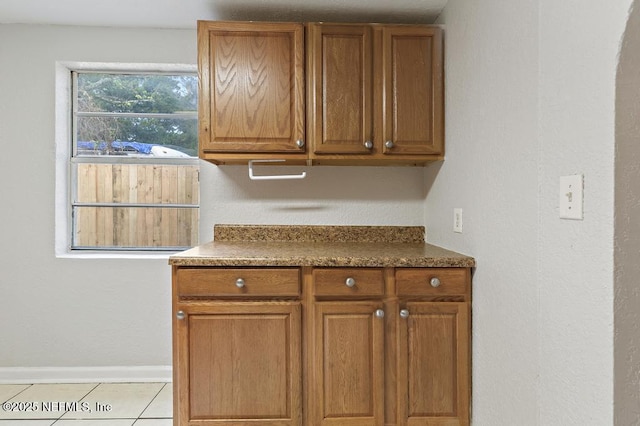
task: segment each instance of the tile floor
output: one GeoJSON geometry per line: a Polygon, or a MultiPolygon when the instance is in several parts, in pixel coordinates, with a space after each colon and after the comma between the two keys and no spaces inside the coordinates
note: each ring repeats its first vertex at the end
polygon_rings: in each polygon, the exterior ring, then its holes
{"type": "Polygon", "coordinates": [[[0,384],[0,426],[133,426],[172,426],[172,383],[90,383],[88,384],[0,384]]]}

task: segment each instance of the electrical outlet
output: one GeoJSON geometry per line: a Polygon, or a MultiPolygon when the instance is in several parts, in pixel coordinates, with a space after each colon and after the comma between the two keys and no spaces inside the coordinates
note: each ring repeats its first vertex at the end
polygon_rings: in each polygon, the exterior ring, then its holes
{"type": "Polygon", "coordinates": [[[564,219],[583,220],[583,175],[572,175],[570,176],[561,176],[560,179],[559,204],[559,212],[560,218],[564,219]]]}
{"type": "Polygon", "coordinates": [[[453,230],[454,232],[458,233],[462,233],[463,231],[463,223],[462,212],[463,212],[462,208],[454,208],[453,230]]]}

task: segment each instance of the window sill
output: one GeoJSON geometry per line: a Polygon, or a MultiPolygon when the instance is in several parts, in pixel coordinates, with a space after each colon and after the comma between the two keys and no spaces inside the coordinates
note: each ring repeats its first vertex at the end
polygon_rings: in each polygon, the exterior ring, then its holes
{"type": "Polygon", "coordinates": [[[152,252],[115,251],[101,251],[79,250],[77,251],[68,251],[64,253],[56,253],[56,258],[65,259],[141,259],[158,260],[156,259],[167,260],[171,256],[180,251],[169,251],[160,253],[152,252]]]}

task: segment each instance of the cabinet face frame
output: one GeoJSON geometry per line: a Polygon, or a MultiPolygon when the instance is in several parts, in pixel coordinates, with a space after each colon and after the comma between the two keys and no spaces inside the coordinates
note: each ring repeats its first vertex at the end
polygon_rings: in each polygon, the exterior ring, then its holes
{"type": "MultiPolygon", "coordinates": [[[[191,317],[214,315],[291,315],[290,350],[292,354],[291,375],[291,419],[270,419],[250,420],[253,426],[316,426],[325,425],[380,426],[384,425],[409,426],[469,426],[470,364],[471,270],[466,268],[327,268],[301,267],[302,293],[298,297],[291,295],[242,300],[225,298],[190,298],[190,293],[180,297],[178,277],[186,277],[178,270],[195,268],[173,266],[173,300],[174,424],[196,425],[238,426],[248,422],[241,419],[190,419],[189,406],[190,377],[189,350],[189,321],[191,317]],[[350,325],[349,318],[357,318],[352,335],[362,328],[363,318],[371,318],[373,380],[371,395],[374,416],[324,418],[324,349],[327,343],[323,323],[325,314],[343,316],[337,323],[350,325]],[[448,324],[455,324],[455,335],[449,332],[448,337],[455,340],[455,362],[456,402],[455,413],[449,416],[439,414],[435,416],[416,415],[409,407],[412,376],[409,361],[409,342],[411,330],[407,327],[412,315],[435,316],[442,315],[448,318],[448,324]],[[356,288],[363,279],[377,281],[381,270],[383,275],[384,292],[367,292],[356,297],[333,291],[316,293],[316,277],[321,282],[337,282],[345,286],[345,276],[356,278],[356,288]],[[443,288],[449,288],[450,294],[434,291],[420,293],[400,286],[398,282],[418,280],[425,286],[433,274],[441,279],[443,288]],[[465,292],[456,290],[459,286],[449,287],[450,280],[456,283],[465,282],[465,292]],[[374,317],[377,309],[384,309],[384,318],[374,317]],[[409,319],[402,318],[402,309],[409,310],[409,319]],[[184,319],[177,319],[178,310],[183,312],[184,319]]],[[[429,352],[428,345],[431,338],[427,336],[426,342],[417,352],[429,352]]],[[[263,268],[256,267],[239,271],[259,271],[263,268]]],[[[196,267],[214,273],[210,267],[196,267]]],[[[229,268],[221,267],[224,277],[229,268]]],[[[268,272],[274,272],[274,268],[264,268],[268,272]]],[[[426,357],[438,357],[437,352],[426,357]]],[[[211,281],[217,283],[218,277],[211,281]]]]}
{"type": "Polygon", "coordinates": [[[205,159],[234,158],[230,153],[254,154],[253,160],[261,153],[304,154],[305,148],[297,145],[298,140],[305,141],[304,27],[297,23],[258,23],[198,21],[199,119],[200,156],[205,159]],[[220,134],[223,130],[230,132],[235,136],[220,134]],[[242,48],[235,48],[238,43],[242,48]]]}
{"type": "Polygon", "coordinates": [[[198,21],[199,117],[199,158],[218,164],[247,164],[249,160],[286,160],[288,164],[345,165],[421,165],[444,159],[444,79],[442,30],[435,26],[383,24],[342,24],[308,23],[305,47],[305,25],[297,23],[240,22],[198,21]],[[336,44],[333,52],[339,55],[341,42],[352,46],[347,40],[361,37],[359,61],[342,64],[326,59],[323,37],[335,37],[336,44]],[[417,40],[430,50],[402,55],[395,45],[410,44],[417,40]],[[426,63],[413,60],[423,55],[426,63]],[[334,106],[329,111],[324,99],[334,106]],[[386,147],[386,141],[393,141],[393,147],[386,147]],[[322,73],[327,65],[332,73],[322,73]],[[232,49],[234,43],[244,47],[232,49]],[[349,125],[356,120],[357,126],[349,125]]]}

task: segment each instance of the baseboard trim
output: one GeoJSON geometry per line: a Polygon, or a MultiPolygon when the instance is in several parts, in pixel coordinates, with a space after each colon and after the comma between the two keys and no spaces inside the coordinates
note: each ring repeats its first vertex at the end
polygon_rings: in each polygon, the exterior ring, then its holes
{"type": "Polygon", "coordinates": [[[115,367],[0,367],[0,384],[22,384],[45,383],[69,383],[136,382],[172,382],[172,366],[117,366],[115,367]]]}

